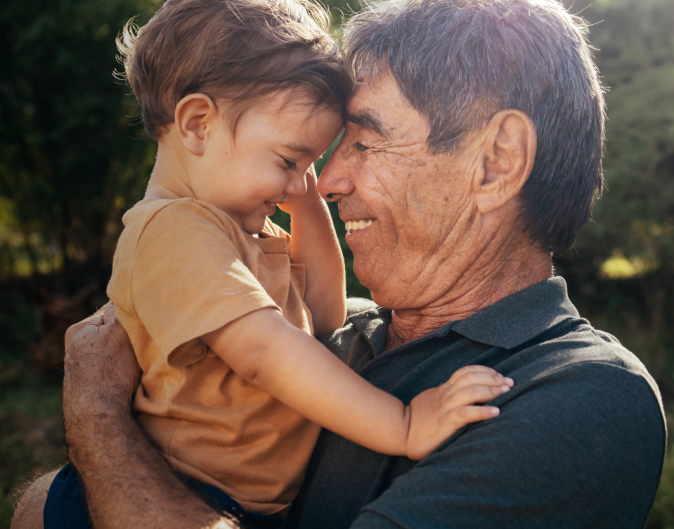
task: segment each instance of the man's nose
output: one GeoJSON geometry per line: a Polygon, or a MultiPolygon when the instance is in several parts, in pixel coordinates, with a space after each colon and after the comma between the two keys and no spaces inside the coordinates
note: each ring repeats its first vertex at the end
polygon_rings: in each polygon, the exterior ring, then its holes
{"type": "Polygon", "coordinates": [[[349,195],[355,190],[355,186],[352,176],[352,162],[348,160],[346,153],[346,147],[341,141],[333,152],[328,162],[322,171],[318,181],[318,190],[321,196],[327,201],[334,201],[338,200],[340,196],[349,195]]]}

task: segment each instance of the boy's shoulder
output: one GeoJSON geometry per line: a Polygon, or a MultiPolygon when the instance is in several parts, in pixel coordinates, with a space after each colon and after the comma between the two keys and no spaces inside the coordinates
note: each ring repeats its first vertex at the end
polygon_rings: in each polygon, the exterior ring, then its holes
{"type": "Polygon", "coordinates": [[[205,202],[192,198],[167,199],[159,198],[148,198],[140,201],[125,213],[122,219],[125,229],[129,230],[134,228],[142,230],[151,222],[160,221],[168,225],[177,223],[181,226],[187,226],[197,223],[217,224],[230,229],[238,227],[231,217],[221,210],[205,202]]]}
{"type": "Polygon", "coordinates": [[[245,243],[235,222],[227,214],[208,204],[191,198],[170,199],[151,198],[140,201],[125,213],[122,219],[124,228],[118,240],[113,262],[113,272],[110,285],[125,285],[130,282],[133,270],[140,268],[156,267],[170,258],[179,259],[181,255],[201,255],[206,248],[212,248],[219,243],[225,242],[236,253],[245,243]]]}
{"type": "MultiPolygon", "coordinates": [[[[203,201],[193,198],[164,199],[160,198],[148,198],[140,201],[125,213],[122,219],[128,237],[138,240],[149,224],[161,224],[160,229],[192,229],[198,226],[206,227],[213,226],[225,232],[234,239],[245,238],[244,232],[232,218],[225,212],[203,201]]],[[[289,234],[279,226],[267,218],[262,233],[267,237],[290,238],[289,234]]]]}
{"type": "Polygon", "coordinates": [[[169,288],[166,279],[171,278],[170,283],[194,298],[204,299],[202,294],[214,286],[216,278],[220,278],[220,290],[236,292],[240,283],[257,286],[256,274],[251,275],[251,264],[257,270],[260,257],[257,240],[244,232],[228,214],[209,204],[192,198],[169,199],[149,198],[139,202],[123,216],[124,229],[118,241],[113,261],[112,275],[108,287],[108,296],[118,305],[132,312],[135,305],[133,292],[141,292],[148,299],[147,292],[173,292],[174,297],[176,289],[169,288]],[[236,284],[228,290],[232,282],[236,284]]]}

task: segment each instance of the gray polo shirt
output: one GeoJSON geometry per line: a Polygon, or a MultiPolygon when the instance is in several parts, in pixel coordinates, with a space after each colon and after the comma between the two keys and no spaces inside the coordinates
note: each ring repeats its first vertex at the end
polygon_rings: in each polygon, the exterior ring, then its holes
{"type": "Polygon", "coordinates": [[[502,409],[499,417],[461,429],[423,461],[416,463],[402,457],[391,457],[372,452],[326,430],[321,433],[302,489],[289,518],[289,527],[302,529],[487,528],[642,528],[654,498],[662,468],[666,437],[661,400],[657,386],[638,359],[609,334],[596,330],[580,316],[568,298],[563,278],[552,278],[512,295],[462,321],[453,322],[399,348],[383,352],[391,312],[377,307],[350,317],[348,325],[323,341],[332,351],[367,380],[408,403],[416,394],[445,382],[457,368],[472,364],[486,365],[515,380],[514,389],[490,402],[502,409]]]}

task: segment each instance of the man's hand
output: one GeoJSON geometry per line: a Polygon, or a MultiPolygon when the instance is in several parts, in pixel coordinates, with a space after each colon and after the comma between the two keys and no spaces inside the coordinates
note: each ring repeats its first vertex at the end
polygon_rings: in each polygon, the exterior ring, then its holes
{"type": "Polygon", "coordinates": [[[222,517],[190,492],[145,437],[131,416],[131,406],[135,389],[139,382],[140,370],[128,336],[116,318],[113,304],[109,304],[91,317],[69,328],[66,334],[66,347],[64,389],[64,415],[70,456],[82,479],[90,516],[95,528],[139,527],[233,529],[240,527],[235,520],[222,517]]]}
{"type": "Polygon", "coordinates": [[[129,414],[134,392],[140,378],[140,369],[127,334],[117,319],[112,303],[108,303],[91,317],[70,327],[66,332],[65,341],[66,350],[63,395],[63,409],[68,443],[72,452],[71,457],[76,464],[78,436],[70,437],[70,433],[77,430],[78,423],[93,417],[115,413],[129,414]]]}

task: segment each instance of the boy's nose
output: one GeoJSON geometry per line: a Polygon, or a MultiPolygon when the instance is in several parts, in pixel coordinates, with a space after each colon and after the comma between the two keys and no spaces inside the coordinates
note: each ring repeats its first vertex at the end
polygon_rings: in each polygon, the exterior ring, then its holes
{"type": "Polygon", "coordinates": [[[286,193],[289,195],[302,195],[306,193],[307,189],[306,174],[297,173],[290,181],[286,189],[286,193]]]}

